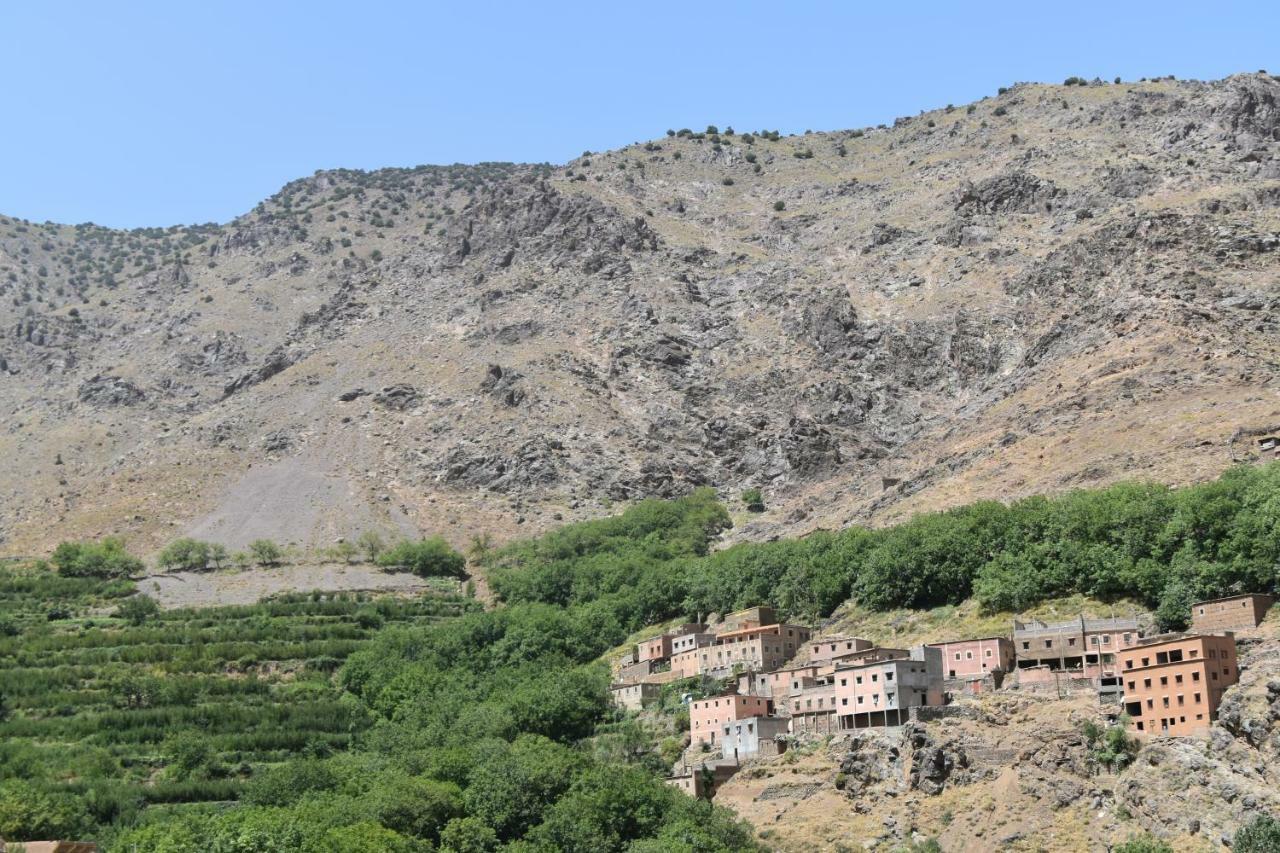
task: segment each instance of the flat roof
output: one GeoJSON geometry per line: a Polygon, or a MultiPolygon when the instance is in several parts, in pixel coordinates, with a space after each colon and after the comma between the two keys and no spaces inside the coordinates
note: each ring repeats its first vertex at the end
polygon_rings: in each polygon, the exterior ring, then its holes
{"type": "Polygon", "coordinates": [[[1152,648],[1158,646],[1172,643],[1209,638],[1234,640],[1234,633],[1229,631],[1220,632],[1180,632],[1147,638],[1143,638],[1137,643],[1125,649],[1120,649],[1118,653],[1128,653],[1152,648]]]}
{"type": "Polygon", "coordinates": [[[1254,597],[1268,598],[1274,600],[1274,596],[1268,593],[1254,592],[1250,592],[1199,601],[1193,603],[1192,607],[1208,604],[1254,597]]]}
{"type": "Polygon", "coordinates": [[[791,628],[793,629],[810,630],[806,627],[790,623],[775,623],[772,624],[740,629],[716,634],[716,638],[731,637],[749,633],[769,631],[773,629],[791,628]]]}
{"type": "Polygon", "coordinates": [[[986,637],[958,640],[951,640],[924,644],[930,647],[934,647],[964,643],[975,642],[981,642],[993,640],[1002,640],[1011,642],[1007,636],[991,636],[986,637]]]}

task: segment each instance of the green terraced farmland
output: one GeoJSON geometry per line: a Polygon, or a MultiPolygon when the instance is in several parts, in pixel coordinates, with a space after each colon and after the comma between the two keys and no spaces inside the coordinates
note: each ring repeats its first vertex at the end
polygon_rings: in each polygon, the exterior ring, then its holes
{"type": "Polygon", "coordinates": [[[196,804],[235,800],[244,784],[263,768],[302,755],[320,756],[346,748],[365,722],[362,709],[334,685],[334,674],[343,661],[384,626],[429,624],[478,608],[472,600],[446,594],[409,598],[346,593],[289,594],[254,605],[166,611],[149,616],[136,625],[113,614],[134,591],[132,582],[62,577],[42,567],[0,567],[0,777],[33,780],[43,791],[82,795],[99,822],[106,823],[161,803],[196,804]]]}

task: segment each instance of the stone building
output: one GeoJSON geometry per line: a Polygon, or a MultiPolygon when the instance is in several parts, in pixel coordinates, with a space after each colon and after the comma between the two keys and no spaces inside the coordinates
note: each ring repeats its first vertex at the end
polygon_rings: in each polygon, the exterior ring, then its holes
{"type": "Polygon", "coordinates": [[[631,684],[616,684],[610,687],[611,699],[614,705],[625,710],[636,711],[642,710],[657,701],[661,693],[661,684],[640,682],[631,684]]]}
{"type": "Polygon", "coordinates": [[[1194,632],[1230,631],[1251,629],[1259,625],[1274,602],[1274,596],[1256,593],[1252,593],[1198,602],[1193,605],[1191,611],[1191,627],[1194,632]]]}
{"type": "Polygon", "coordinates": [[[1124,708],[1139,734],[1181,736],[1205,731],[1216,718],[1223,691],[1238,680],[1235,638],[1231,633],[1217,634],[1175,634],[1152,638],[1120,652],[1119,661],[1124,693],[1124,708]]]}
{"type": "Polygon", "coordinates": [[[810,664],[817,664],[829,662],[845,655],[870,649],[875,646],[871,641],[861,638],[840,635],[812,639],[808,645],[808,659],[810,664]]]}
{"type": "Polygon", "coordinates": [[[1014,620],[1013,641],[1017,669],[1045,667],[1052,672],[1062,671],[1071,677],[1097,679],[1117,676],[1116,653],[1136,644],[1142,637],[1136,618],[1089,619],[1081,616],[1067,622],[1050,624],[1037,620],[1023,622],[1014,620]]]}

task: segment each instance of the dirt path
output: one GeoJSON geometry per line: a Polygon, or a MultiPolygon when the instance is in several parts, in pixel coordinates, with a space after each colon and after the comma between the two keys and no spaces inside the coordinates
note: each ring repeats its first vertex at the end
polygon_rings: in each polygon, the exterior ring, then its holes
{"type": "Polygon", "coordinates": [[[373,566],[326,563],[291,565],[277,567],[200,573],[183,572],[148,576],[138,581],[139,591],[154,598],[165,608],[196,607],[251,604],[271,595],[288,592],[331,591],[376,591],[406,593],[426,591],[435,588],[424,579],[408,573],[389,573],[373,566]]]}

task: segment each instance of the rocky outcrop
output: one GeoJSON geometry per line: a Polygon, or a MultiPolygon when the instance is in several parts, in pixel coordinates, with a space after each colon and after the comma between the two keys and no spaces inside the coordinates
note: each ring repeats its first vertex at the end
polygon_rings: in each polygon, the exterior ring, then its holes
{"type": "Polygon", "coordinates": [[[147,396],[140,388],[130,381],[118,376],[96,375],[81,384],[77,396],[80,401],[91,405],[111,407],[120,406],[134,406],[143,402],[147,396]]]}

